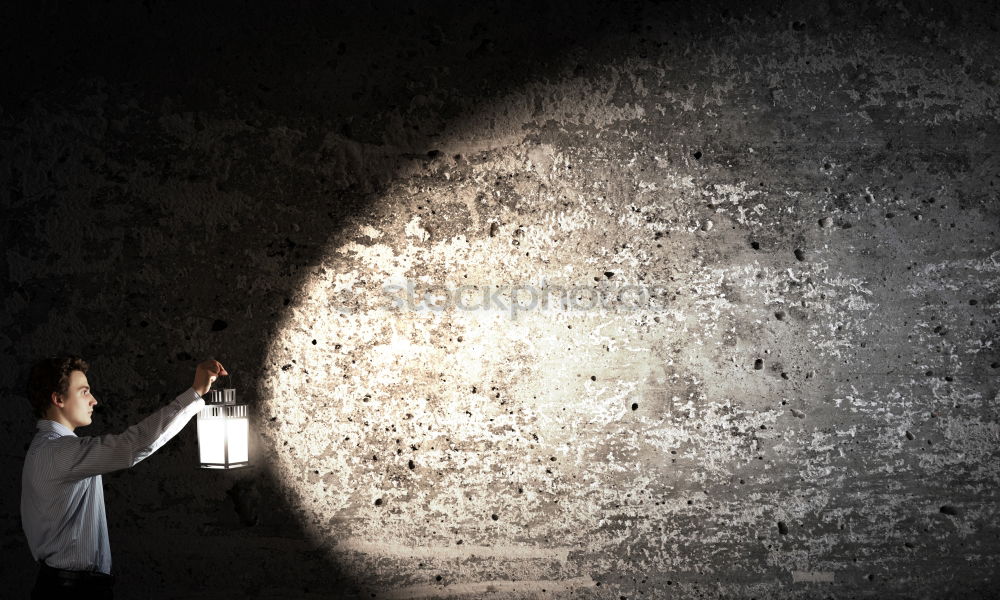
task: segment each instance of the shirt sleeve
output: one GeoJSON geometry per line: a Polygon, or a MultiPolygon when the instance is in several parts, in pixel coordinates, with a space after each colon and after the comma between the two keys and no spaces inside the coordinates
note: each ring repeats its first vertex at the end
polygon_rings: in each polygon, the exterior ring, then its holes
{"type": "Polygon", "coordinates": [[[56,447],[52,455],[53,466],[68,480],[77,480],[131,467],[149,456],[181,431],[191,418],[205,406],[205,401],[193,388],[189,388],[168,405],[158,410],[122,433],[80,437],[64,436],[54,441],[56,447]]]}

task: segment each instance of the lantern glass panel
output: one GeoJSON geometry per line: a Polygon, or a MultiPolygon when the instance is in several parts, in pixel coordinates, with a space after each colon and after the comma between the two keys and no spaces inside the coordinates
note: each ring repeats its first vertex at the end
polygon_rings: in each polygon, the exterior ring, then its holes
{"type": "Polygon", "coordinates": [[[198,415],[197,426],[198,440],[201,464],[206,467],[211,465],[218,469],[225,463],[226,421],[223,416],[211,416],[212,412],[220,412],[218,407],[208,406],[198,415]]]}
{"type": "Polygon", "coordinates": [[[248,462],[248,451],[249,423],[245,411],[245,407],[233,407],[242,409],[243,416],[228,416],[225,421],[227,430],[226,436],[228,443],[228,463],[244,463],[248,462]]]}

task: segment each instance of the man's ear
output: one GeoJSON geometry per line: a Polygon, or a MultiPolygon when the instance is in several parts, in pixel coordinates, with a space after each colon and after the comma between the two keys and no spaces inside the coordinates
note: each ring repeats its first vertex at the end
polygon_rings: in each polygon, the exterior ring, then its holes
{"type": "Polygon", "coordinates": [[[46,418],[58,416],[58,412],[53,413],[64,407],[64,400],[62,400],[57,392],[52,392],[49,405],[46,408],[44,412],[43,418],[46,418]]]}

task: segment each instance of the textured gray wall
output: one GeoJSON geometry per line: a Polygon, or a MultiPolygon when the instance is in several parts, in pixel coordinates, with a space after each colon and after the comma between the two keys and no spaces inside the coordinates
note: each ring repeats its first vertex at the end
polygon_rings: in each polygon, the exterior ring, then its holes
{"type": "Polygon", "coordinates": [[[121,598],[309,597],[704,598],[994,597],[998,564],[998,309],[1000,283],[997,18],[989,6],[832,2],[753,9],[632,3],[611,7],[576,3],[526,8],[414,2],[292,10],[228,6],[186,11],[150,4],[98,13],[56,4],[30,6],[6,22],[0,128],[4,261],[0,387],[9,404],[3,426],[2,577],[23,598],[35,573],[19,523],[20,465],[34,426],[23,393],[24,368],[36,357],[63,350],[89,359],[99,412],[87,434],[120,431],[186,388],[199,358],[219,357],[253,405],[255,468],[230,474],[197,470],[193,427],[136,468],[104,478],[121,598]],[[421,297],[466,285],[465,308],[411,311],[384,287],[409,281],[421,297]],[[512,311],[510,292],[523,302],[546,292],[551,303],[512,311]],[[573,288],[576,309],[554,303],[559,288],[573,288]]]}

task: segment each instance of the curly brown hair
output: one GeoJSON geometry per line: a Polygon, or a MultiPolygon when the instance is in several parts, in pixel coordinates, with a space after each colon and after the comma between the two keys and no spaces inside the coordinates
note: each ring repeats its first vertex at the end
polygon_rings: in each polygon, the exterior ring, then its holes
{"type": "Polygon", "coordinates": [[[89,366],[82,358],[74,356],[54,356],[39,361],[34,364],[30,372],[27,393],[36,418],[44,418],[51,403],[51,396],[53,392],[63,394],[67,394],[70,376],[73,371],[88,372],[89,366]]]}

